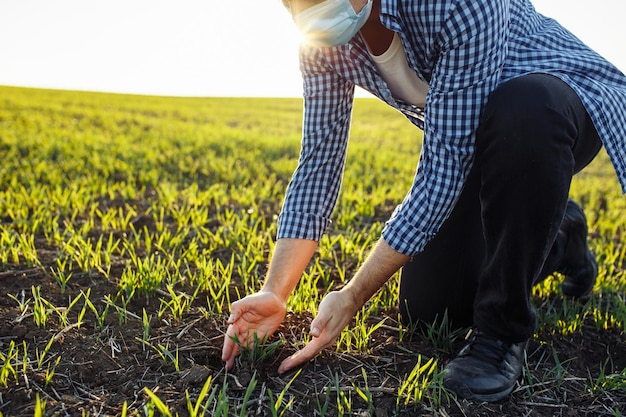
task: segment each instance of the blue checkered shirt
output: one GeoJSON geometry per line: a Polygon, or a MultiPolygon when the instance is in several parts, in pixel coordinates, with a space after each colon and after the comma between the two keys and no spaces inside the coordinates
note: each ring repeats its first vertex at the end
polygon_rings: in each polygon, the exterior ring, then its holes
{"type": "Polygon", "coordinates": [[[551,74],[562,79],[577,92],[591,116],[625,190],[626,184],[626,76],[589,48],[555,21],[538,14],[528,0],[381,0],[381,19],[384,25],[399,34],[410,66],[430,86],[425,108],[418,108],[395,99],[373,63],[361,38],[357,35],[346,45],[328,48],[301,47],[300,58],[304,84],[304,113],[302,147],[298,165],[288,188],[279,220],[278,238],[295,238],[319,240],[327,228],[338,196],[345,160],[355,85],[362,87],[397,109],[424,132],[423,145],[414,181],[404,200],[385,225],[382,238],[395,250],[407,255],[417,254],[436,233],[453,208],[473,161],[475,134],[482,109],[490,92],[500,83],[527,73],[536,72],[551,74]]]}

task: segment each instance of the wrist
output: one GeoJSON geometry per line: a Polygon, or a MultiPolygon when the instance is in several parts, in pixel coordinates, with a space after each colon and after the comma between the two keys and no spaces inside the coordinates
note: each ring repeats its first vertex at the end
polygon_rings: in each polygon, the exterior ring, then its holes
{"type": "Polygon", "coordinates": [[[396,271],[411,258],[395,251],[382,239],[381,239],[359,269],[351,281],[343,288],[347,293],[358,308],[365,304],[370,297],[375,294],[396,271]]]}
{"type": "Polygon", "coordinates": [[[284,306],[286,307],[286,304],[289,297],[289,293],[285,294],[281,290],[276,288],[272,288],[272,286],[268,285],[264,285],[258,293],[262,293],[267,294],[272,296],[284,306]]]}
{"type": "Polygon", "coordinates": [[[353,310],[355,311],[362,307],[369,298],[369,297],[360,293],[363,291],[359,291],[359,286],[353,284],[354,280],[351,281],[339,291],[344,293],[349,303],[353,306],[353,310]]]}
{"type": "Polygon", "coordinates": [[[263,292],[271,292],[280,299],[283,304],[286,304],[289,297],[295,287],[307,264],[311,258],[317,246],[317,242],[303,239],[292,239],[282,238],[277,241],[265,282],[261,290],[263,292]]]}

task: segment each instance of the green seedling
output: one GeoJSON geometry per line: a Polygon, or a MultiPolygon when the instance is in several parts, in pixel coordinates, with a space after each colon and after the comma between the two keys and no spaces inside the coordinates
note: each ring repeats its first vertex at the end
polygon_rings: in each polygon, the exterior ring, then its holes
{"type": "MultiPolygon", "coordinates": [[[[25,380],[27,381],[27,377],[26,375],[29,363],[28,353],[27,349],[27,345],[25,341],[22,341],[22,349],[23,347],[22,353],[23,351],[22,358],[22,374],[25,380]]],[[[28,387],[28,382],[26,384],[28,387]]]]}
{"type": "MultiPolygon", "coordinates": [[[[57,307],[53,304],[47,300],[43,300],[45,304],[49,307],[48,311],[52,311],[56,313],[59,318],[59,324],[61,328],[66,328],[69,324],[69,314],[73,308],[83,296],[82,292],[75,297],[69,299],[68,307],[57,307]]],[[[77,322],[77,327],[81,326],[80,325],[80,321],[77,322]]],[[[79,320],[82,319],[80,312],[79,314],[79,320]]]]}
{"type": "Polygon", "coordinates": [[[7,388],[9,384],[9,379],[11,375],[16,382],[18,379],[17,371],[13,365],[18,362],[19,356],[19,350],[16,348],[14,340],[10,341],[8,350],[6,354],[0,352],[0,387],[7,388]]]}
{"type": "Polygon", "coordinates": [[[112,306],[117,314],[118,320],[118,325],[123,325],[127,323],[128,319],[128,310],[123,306],[118,306],[114,300],[112,299],[111,295],[104,295],[104,302],[108,307],[112,306]]]}
{"type": "Polygon", "coordinates": [[[215,404],[213,409],[214,411],[213,417],[227,417],[229,414],[229,404],[230,402],[227,394],[228,390],[227,380],[225,377],[224,379],[222,388],[219,393],[215,404]]]}
{"type": "Polygon", "coordinates": [[[431,383],[431,379],[435,374],[437,362],[435,358],[430,358],[427,362],[422,365],[422,355],[418,355],[418,361],[412,370],[399,384],[396,403],[396,408],[399,409],[401,403],[406,407],[412,401],[415,407],[420,403],[426,394],[431,383]]]}
{"type": "Polygon", "coordinates": [[[51,348],[54,341],[54,337],[52,337],[48,342],[45,347],[43,351],[40,352],[38,348],[36,348],[35,352],[36,356],[37,370],[41,370],[51,348]]]}
{"type": "Polygon", "coordinates": [[[453,327],[448,318],[448,312],[446,310],[441,318],[436,317],[434,321],[430,323],[423,323],[423,325],[417,327],[422,335],[429,344],[438,349],[449,354],[453,353],[455,343],[467,333],[468,329],[464,328],[453,328],[453,327]]]}
{"type": "Polygon", "coordinates": [[[96,319],[97,326],[98,330],[102,331],[106,325],[105,321],[108,314],[110,304],[105,302],[105,305],[101,312],[99,310],[93,303],[87,295],[85,298],[85,303],[93,313],[96,319]]]}
{"type": "Polygon", "coordinates": [[[165,345],[161,344],[155,345],[137,338],[136,340],[140,341],[145,345],[149,347],[156,352],[161,359],[161,362],[165,365],[171,362],[174,366],[177,373],[180,373],[179,358],[179,350],[177,345],[176,349],[172,352],[169,345],[169,340],[165,345]]]}
{"type": "Polygon", "coordinates": [[[51,268],[51,273],[53,277],[61,289],[62,294],[66,291],[68,282],[69,282],[73,274],[72,272],[66,272],[66,268],[67,258],[60,262],[60,259],[57,259],[57,269],[51,268]]]}
{"type": "MultiPolygon", "coordinates": [[[[146,387],[145,386],[144,391],[150,398],[152,404],[158,411],[161,416],[172,417],[172,413],[167,406],[153,391],[146,387]]],[[[153,407],[148,407],[147,415],[152,416],[154,415],[154,411],[153,407]]]]}
{"type": "MultiPolygon", "coordinates": [[[[245,392],[241,406],[241,411],[240,409],[239,417],[246,417],[248,411],[247,406],[249,400],[252,393],[256,387],[258,380],[257,382],[256,370],[252,376],[248,385],[245,392]]],[[[270,396],[271,398],[271,393],[270,396]]]]}
{"type": "Polygon", "coordinates": [[[11,263],[18,264],[19,262],[19,252],[17,249],[17,234],[11,230],[3,229],[0,234],[0,263],[5,264],[11,263]]]}
{"type": "Polygon", "coordinates": [[[328,410],[330,403],[330,392],[332,392],[328,389],[325,389],[324,400],[324,401],[323,405],[320,401],[320,393],[317,392],[317,388],[316,387],[315,394],[315,399],[317,407],[317,411],[320,417],[325,417],[328,412],[328,410]]]}
{"type": "Polygon", "coordinates": [[[300,374],[302,370],[300,369],[288,382],[280,393],[277,395],[274,401],[273,396],[272,390],[268,389],[268,393],[270,398],[270,411],[273,417],[282,417],[289,408],[294,403],[294,397],[291,397],[290,400],[284,403],[286,393],[289,388],[294,381],[300,374]]]}
{"type": "Polygon", "coordinates": [[[239,340],[236,335],[230,338],[240,347],[240,354],[237,361],[241,365],[243,360],[245,359],[249,365],[254,367],[258,366],[268,358],[274,355],[275,352],[278,347],[282,346],[283,342],[280,338],[272,343],[266,343],[266,338],[259,339],[255,332],[253,335],[253,343],[249,346],[244,346],[239,340]]]}
{"type": "Polygon", "coordinates": [[[158,314],[159,318],[163,316],[165,312],[169,310],[175,320],[181,320],[184,313],[188,311],[191,305],[191,300],[186,294],[182,293],[176,293],[170,284],[165,287],[170,297],[169,301],[162,298],[160,298],[161,306],[158,314]]]}
{"type": "Polygon", "coordinates": [[[44,298],[40,295],[41,286],[32,286],[31,290],[33,297],[34,302],[33,311],[34,321],[38,327],[45,328],[49,314],[47,307],[49,305],[44,298]]]}
{"type": "Polygon", "coordinates": [[[28,234],[24,233],[18,235],[18,242],[17,242],[19,250],[24,258],[26,262],[29,266],[37,266],[42,267],[41,263],[38,257],[37,250],[35,244],[35,236],[32,234],[28,234]]]}
{"type": "Polygon", "coordinates": [[[352,412],[352,400],[351,391],[342,389],[339,376],[337,372],[336,372],[331,375],[331,380],[333,384],[336,395],[336,401],[338,413],[341,417],[352,412]]]}
{"type": "Polygon", "coordinates": [[[600,371],[597,378],[590,378],[591,384],[589,391],[594,394],[598,394],[614,390],[622,392],[626,392],[626,368],[620,371],[616,372],[607,373],[606,369],[609,364],[609,358],[600,366],[600,371]]]}
{"type": "Polygon", "coordinates": [[[55,373],[55,370],[59,363],[61,359],[60,355],[56,360],[54,364],[51,369],[51,365],[49,362],[45,373],[44,380],[44,387],[47,387],[48,385],[51,381],[55,373]]]}
{"type": "Polygon", "coordinates": [[[77,316],[77,328],[80,329],[83,323],[83,320],[87,310],[88,305],[89,304],[85,301],[88,300],[91,293],[91,288],[88,288],[86,293],[82,291],[80,293],[84,300],[83,305],[80,311],[77,316]]]}
{"type": "Polygon", "coordinates": [[[336,351],[354,352],[365,354],[370,352],[370,340],[374,332],[384,325],[385,319],[380,320],[370,327],[366,322],[369,313],[363,307],[357,314],[355,318],[355,325],[347,328],[343,329],[338,339],[336,346],[336,351]]]}
{"type": "Polygon", "coordinates": [[[41,400],[39,394],[37,391],[35,399],[34,413],[34,417],[44,417],[46,414],[45,409],[46,411],[46,407],[47,401],[45,400],[41,400]]]}
{"type": "Polygon", "coordinates": [[[119,286],[120,290],[129,293],[134,290],[139,295],[154,295],[160,287],[163,282],[167,282],[168,278],[171,274],[168,268],[168,261],[159,256],[152,254],[142,259],[135,252],[135,247],[125,244],[125,248],[129,249],[130,263],[124,270],[120,279],[119,286]]]}
{"type": "Polygon", "coordinates": [[[142,340],[142,345],[145,349],[146,342],[148,342],[151,328],[150,323],[151,319],[151,315],[150,317],[148,316],[145,308],[143,308],[142,311],[142,322],[143,328],[142,337],[141,342],[142,340]]]}
{"type": "Polygon", "coordinates": [[[369,387],[367,378],[367,374],[365,368],[361,368],[361,373],[363,378],[364,384],[364,389],[360,388],[354,381],[352,384],[353,388],[358,395],[366,402],[367,406],[367,411],[370,415],[374,413],[373,395],[369,387]]]}
{"type": "Polygon", "coordinates": [[[14,320],[18,323],[22,321],[26,315],[29,307],[32,300],[31,298],[25,299],[25,290],[22,290],[19,299],[17,295],[9,294],[6,295],[13,300],[18,303],[18,308],[20,312],[20,316],[14,320]]]}
{"type": "Polygon", "coordinates": [[[367,313],[365,313],[363,308],[359,314],[358,312],[356,318],[357,324],[352,330],[354,337],[354,344],[357,352],[362,353],[369,353],[370,351],[369,344],[370,346],[370,340],[375,331],[379,329],[384,323],[386,319],[384,318],[380,320],[373,325],[369,327],[365,322],[365,317],[367,313]]]}
{"type": "Polygon", "coordinates": [[[213,387],[210,393],[209,392],[212,382],[212,377],[213,376],[209,375],[202,388],[195,403],[191,399],[188,391],[186,389],[185,393],[187,408],[190,417],[203,417],[206,413],[210,404],[214,401],[216,392],[218,388],[217,386],[213,387]]]}

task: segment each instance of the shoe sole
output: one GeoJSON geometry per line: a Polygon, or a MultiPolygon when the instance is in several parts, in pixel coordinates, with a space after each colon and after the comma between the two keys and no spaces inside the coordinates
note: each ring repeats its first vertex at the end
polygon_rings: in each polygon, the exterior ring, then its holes
{"type": "Polygon", "coordinates": [[[514,388],[514,385],[504,391],[493,393],[475,393],[465,384],[459,381],[449,380],[444,382],[444,387],[456,393],[457,396],[465,399],[491,403],[499,401],[508,397],[514,388]]]}

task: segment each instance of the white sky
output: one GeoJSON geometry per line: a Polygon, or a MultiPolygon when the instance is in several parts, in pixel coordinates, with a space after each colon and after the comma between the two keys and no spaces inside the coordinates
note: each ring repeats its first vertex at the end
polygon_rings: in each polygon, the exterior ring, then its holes
{"type": "MultiPolygon", "coordinates": [[[[301,96],[301,83],[297,60],[298,33],[279,0],[0,0],[0,85],[6,85],[163,95],[198,96],[301,96]]],[[[626,73],[626,30],[624,20],[624,0],[533,0],[539,11],[556,19],[626,73]]]]}

